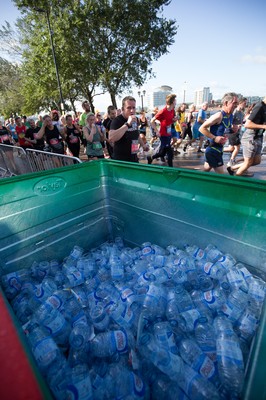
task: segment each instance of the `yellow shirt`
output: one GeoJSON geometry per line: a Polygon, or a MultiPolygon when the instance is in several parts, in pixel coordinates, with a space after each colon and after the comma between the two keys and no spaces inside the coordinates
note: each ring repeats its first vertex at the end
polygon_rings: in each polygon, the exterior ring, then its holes
{"type": "Polygon", "coordinates": [[[185,112],[181,112],[181,116],[180,114],[179,120],[176,121],[175,126],[175,130],[178,132],[182,132],[182,128],[181,128],[183,123],[185,122],[185,112]]]}

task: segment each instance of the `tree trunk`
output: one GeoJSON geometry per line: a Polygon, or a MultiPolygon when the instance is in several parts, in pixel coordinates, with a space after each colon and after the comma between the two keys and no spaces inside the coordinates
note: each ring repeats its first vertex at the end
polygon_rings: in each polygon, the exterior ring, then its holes
{"type": "Polygon", "coordinates": [[[110,94],[111,99],[113,107],[114,106],[117,110],[117,104],[115,96],[115,93],[111,92],[109,92],[110,94]]]}

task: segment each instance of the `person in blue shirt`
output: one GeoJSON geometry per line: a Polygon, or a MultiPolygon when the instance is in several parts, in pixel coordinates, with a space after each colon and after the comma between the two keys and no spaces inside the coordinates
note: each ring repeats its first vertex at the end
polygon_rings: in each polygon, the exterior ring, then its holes
{"type": "Polygon", "coordinates": [[[238,97],[236,93],[231,92],[225,94],[222,99],[222,106],[221,110],[217,112],[209,118],[199,127],[199,131],[205,136],[209,139],[209,146],[206,148],[205,155],[204,171],[208,172],[214,169],[215,173],[224,174],[223,151],[223,147],[227,139],[229,134],[236,133],[238,127],[232,124],[233,118],[233,112],[238,104],[238,97]]]}

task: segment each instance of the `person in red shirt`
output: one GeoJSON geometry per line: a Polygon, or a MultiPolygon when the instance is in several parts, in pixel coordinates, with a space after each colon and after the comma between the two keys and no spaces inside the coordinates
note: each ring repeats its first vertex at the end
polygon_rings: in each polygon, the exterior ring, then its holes
{"type": "Polygon", "coordinates": [[[18,136],[18,138],[19,146],[23,148],[24,150],[27,148],[31,148],[33,147],[31,143],[26,140],[25,135],[27,127],[26,126],[22,124],[22,121],[20,117],[16,117],[15,119],[16,127],[15,129],[18,136]]]}
{"type": "Polygon", "coordinates": [[[154,130],[156,134],[158,133],[155,121],[160,121],[160,128],[159,132],[161,145],[159,151],[155,155],[147,157],[149,165],[155,159],[164,157],[167,153],[168,159],[168,163],[169,167],[173,167],[173,151],[171,145],[171,125],[176,122],[177,118],[174,111],[176,104],[176,94],[171,94],[166,97],[166,106],[157,113],[151,120],[151,126],[153,130],[154,130]]]}

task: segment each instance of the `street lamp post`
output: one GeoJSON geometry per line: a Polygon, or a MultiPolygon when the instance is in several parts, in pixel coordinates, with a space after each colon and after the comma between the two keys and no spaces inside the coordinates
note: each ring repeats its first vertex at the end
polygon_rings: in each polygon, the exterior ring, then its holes
{"type": "Polygon", "coordinates": [[[183,95],[183,103],[185,103],[186,91],[186,87],[187,83],[185,80],[184,84],[183,95]]]}
{"type": "Polygon", "coordinates": [[[139,98],[140,96],[141,98],[141,110],[144,111],[144,103],[143,99],[146,93],[146,92],[144,89],[141,94],[141,91],[138,91],[139,98]]]}
{"type": "Polygon", "coordinates": [[[49,15],[49,11],[41,8],[36,8],[35,6],[34,10],[38,12],[45,13],[47,20],[50,38],[51,45],[53,58],[54,63],[55,67],[57,82],[60,96],[61,108],[62,113],[63,115],[65,111],[64,102],[61,85],[60,79],[57,62],[56,60],[56,56],[53,39],[53,32],[51,28],[50,20],[49,15]]]}

